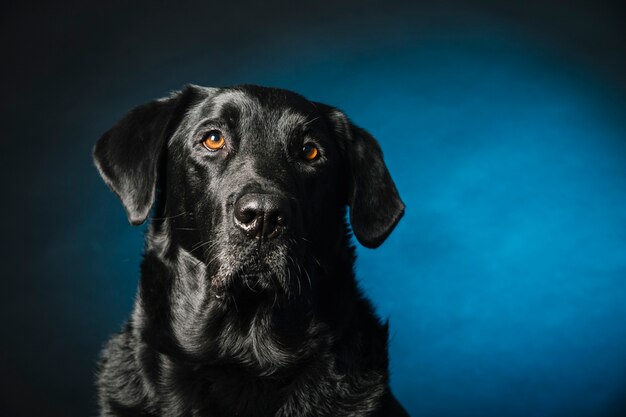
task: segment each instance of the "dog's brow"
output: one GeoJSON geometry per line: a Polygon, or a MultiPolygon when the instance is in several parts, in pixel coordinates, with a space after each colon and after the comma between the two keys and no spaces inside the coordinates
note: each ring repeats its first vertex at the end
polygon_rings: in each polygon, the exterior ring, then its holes
{"type": "Polygon", "coordinates": [[[292,131],[296,129],[301,129],[306,127],[309,122],[310,117],[294,111],[287,109],[280,114],[280,116],[276,122],[277,128],[281,131],[287,132],[292,131]]]}
{"type": "Polygon", "coordinates": [[[228,127],[228,120],[218,117],[216,118],[206,118],[201,120],[194,128],[194,133],[207,127],[220,128],[224,128],[228,127]]]}
{"type": "Polygon", "coordinates": [[[235,122],[241,117],[241,112],[240,108],[233,103],[225,103],[220,110],[221,116],[226,120],[235,122]]]}
{"type": "Polygon", "coordinates": [[[254,107],[259,105],[258,100],[242,91],[226,91],[217,95],[210,100],[211,107],[217,111],[221,111],[226,107],[235,108],[239,111],[245,114],[251,111],[254,107]]]}

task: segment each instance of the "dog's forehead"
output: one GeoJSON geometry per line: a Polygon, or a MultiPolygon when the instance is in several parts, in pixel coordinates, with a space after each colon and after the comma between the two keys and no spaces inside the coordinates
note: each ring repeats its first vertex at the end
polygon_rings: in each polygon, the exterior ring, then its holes
{"type": "Polygon", "coordinates": [[[220,90],[206,101],[202,107],[201,113],[204,117],[229,119],[237,121],[241,125],[254,124],[256,128],[262,127],[268,129],[286,132],[305,125],[317,117],[318,111],[314,104],[297,94],[287,90],[254,86],[244,86],[220,90]]]}

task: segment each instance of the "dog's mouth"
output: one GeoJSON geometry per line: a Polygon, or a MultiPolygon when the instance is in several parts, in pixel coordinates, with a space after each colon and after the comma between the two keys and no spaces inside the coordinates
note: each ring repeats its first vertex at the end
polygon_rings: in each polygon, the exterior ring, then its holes
{"type": "Polygon", "coordinates": [[[267,268],[252,268],[244,267],[225,276],[221,275],[213,277],[211,285],[213,292],[217,298],[221,298],[228,294],[239,298],[244,297],[249,297],[260,298],[284,296],[289,294],[290,285],[289,278],[291,278],[289,273],[285,274],[282,270],[272,271],[267,268]]]}
{"type": "Polygon", "coordinates": [[[227,293],[234,296],[241,296],[246,295],[258,297],[269,296],[273,298],[290,295],[298,284],[299,275],[301,271],[300,265],[303,256],[296,248],[283,244],[276,244],[271,247],[260,245],[250,245],[225,252],[222,252],[215,270],[211,273],[211,287],[217,298],[222,298],[227,293]]]}

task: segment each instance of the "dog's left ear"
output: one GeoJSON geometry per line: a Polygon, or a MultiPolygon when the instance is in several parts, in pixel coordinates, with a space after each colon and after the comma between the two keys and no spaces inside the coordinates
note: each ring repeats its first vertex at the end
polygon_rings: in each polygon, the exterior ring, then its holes
{"type": "Polygon", "coordinates": [[[189,85],[181,91],[174,93],[169,97],[144,104],[135,108],[102,136],[93,148],[93,156],[96,167],[106,184],[120,199],[124,207],[130,223],[135,226],[141,224],[147,219],[151,207],[155,199],[158,166],[168,138],[175,130],[188,107],[200,91],[199,87],[189,85]]]}
{"type": "Polygon", "coordinates": [[[318,109],[323,112],[337,138],[339,147],[347,164],[346,170],[348,193],[348,204],[350,208],[350,220],[354,234],[360,243],[369,248],[375,248],[381,245],[393,230],[403,215],[405,207],[401,200],[396,187],[384,162],[381,148],[375,138],[365,130],[352,123],[346,115],[338,109],[319,103],[315,103],[318,109]]]}

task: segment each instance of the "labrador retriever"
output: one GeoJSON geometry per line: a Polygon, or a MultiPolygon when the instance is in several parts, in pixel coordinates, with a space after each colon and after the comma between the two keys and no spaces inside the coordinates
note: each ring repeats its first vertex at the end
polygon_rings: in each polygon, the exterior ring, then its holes
{"type": "Polygon", "coordinates": [[[147,233],[138,292],[131,317],[105,347],[98,366],[97,383],[101,416],[407,416],[389,389],[387,341],[388,331],[359,289],[353,271],[355,256],[349,225],[357,240],[369,249],[381,245],[399,221],[405,209],[386,166],[378,143],[369,133],[353,124],[340,110],[285,90],[248,85],[225,88],[208,88],[190,85],[170,96],[136,107],[100,138],[93,150],[95,165],[108,187],[119,197],[131,224],[140,225],[152,214],[147,233]]]}

